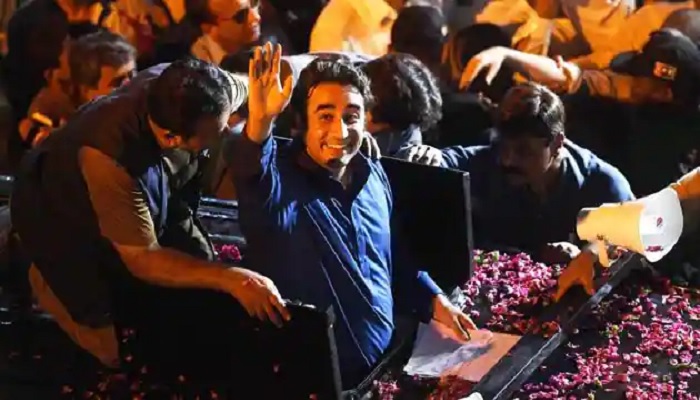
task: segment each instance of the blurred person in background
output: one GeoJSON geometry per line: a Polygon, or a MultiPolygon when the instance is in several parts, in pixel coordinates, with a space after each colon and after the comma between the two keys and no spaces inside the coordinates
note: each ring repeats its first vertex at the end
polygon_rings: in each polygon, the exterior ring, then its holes
{"type": "Polygon", "coordinates": [[[436,77],[440,76],[442,51],[447,35],[447,28],[445,19],[440,9],[432,6],[422,6],[412,5],[401,9],[391,29],[389,52],[411,54],[429,68],[436,77]]]}
{"type": "Polygon", "coordinates": [[[582,68],[594,68],[603,69],[607,68],[614,57],[619,53],[631,51],[640,51],[649,38],[649,34],[667,25],[666,20],[675,12],[681,10],[689,10],[694,8],[694,2],[686,0],[667,0],[665,1],[655,1],[644,5],[633,13],[620,24],[611,39],[601,43],[592,53],[572,60],[582,68]]]}
{"type": "Polygon", "coordinates": [[[129,81],[136,73],[136,49],[122,37],[107,31],[86,35],[68,44],[68,78],[66,79],[60,69],[51,74],[47,86],[40,91],[34,99],[25,118],[20,123],[20,134],[26,146],[31,147],[36,145],[48,136],[52,130],[63,124],[77,108],[98,97],[105,95],[129,81]],[[49,121],[41,121],[42,117],[47,117],[49,121]]]}
{"type": "Polygon", "coordinates": [[[226,56],[244,50],[254,44],[260,39],[261,31],[261,23],[260,4],[259,0],[185,0],[184,4],[186,12],[184,18],[160,37],[157,43],[153,63],[171,62],[189,56],[219,65],[226,56]]]}
{"type": "Polygon", "coordinates": [[[668,16],[664,22],[661,28],[668,28],[675,29],[682,33],[692,40],[695,43],[700,43],[700,10],[684,8],[675,11],[668,16]]]}
{"type": "Polygon", "coordinates": [[[13,132],[8,139],[9,154],[11,167],[18,162],[23,150],[20,137],[16,132],[19,122],[25,116],[32,101],[39,91],[46,85],[47,72],[59,67],[61,56],[64,50],[64,43],[67,38],[80,36],[88,32],[94,32],[99,27],[121,34],[131,31],[131,27],[125,23],[114,3],[109,1],[91,0],[33,0],[22,5],[11,17],[8,26],[7,38],[8,52],[2,63],[1,74],[14,117],[13,132]]]}
{"type": "Polygon", "coordinates": [[[473,57],[482,51],[493,47],[510,45],[510,39],[500,27],[492,24],[474,24],[450,35],[442,54],[442,73],[444,106],[443,107],[443,117],[439,124],[439,146],[489,144],[489,129],[493,126],[492,115],[493,106],[498,103],[505,93],[513,84],[513,71],[507,66],[498,72],[491,82],[486,83],[484,74],[477,76],[468,88],[459,88],[459,82],[463,72],[473,57]]]}
{"type": "MultiPolygon", "coordinates": [[[[423,134],[433,128],[441,118],[442,101],[438,85],[429,70],[416,58],[407,54],[389,54],[364,64],[362,68],[370,80],[371,92],[374,98],[374,103],[367,114],[366,129],[376,139],[382,155],[401,158],[408,158],[408,154],[412,147],[423,145],[423,134]]],[[[430,164],[440,163],[427,157],[419,161],[430,164]]]]}
{"type": "Polygon", "coordinates": [[[312,31],[310,41],[310,52],[327,52],[332,51],[351,52],[375,56],[380,56],[386,54],[390,41],[391,27],[397,16],[397,11],[404,6],[404,0],[330,0],[319,16],[312,31]]]}
{"type": "Polygon", "coordinates": [[[192,55],[203,60],[219,65],[226,55],[235,53],[250,46],[259,40],[261,31],[261,21],[259,5],[259,0],[186,0],[186,15],[193,23],[201,27],[202,35],[192,44],[191,51],[192,55]]]}

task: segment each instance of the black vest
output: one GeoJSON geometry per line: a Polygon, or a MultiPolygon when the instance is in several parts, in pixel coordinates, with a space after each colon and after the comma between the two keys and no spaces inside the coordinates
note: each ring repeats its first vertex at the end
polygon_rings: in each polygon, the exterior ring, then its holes
{"type": "Polygon", "coordinates": [[[71,118],[67,124],[24,158],[12,198],[12,213],[13,223],[37,267],[53,291],[69,312],[75,321],[88,326],[101,326],[109,322],[111,310],[109,277],[111,272],[124,271],[124,267],[118,255],[109,242],[101,236],[99,226],[79,164],[79,150],[83,147],[93,147],[116,161],[138,183],[147,201],[156,232],[160,236],[165,226],[170,190],[160,149],[149,126],[146,111],[147,85],[160,74],[167,65],[159,65],[141,73],[126,86],[109,95],[85,105],[71,118]]]}

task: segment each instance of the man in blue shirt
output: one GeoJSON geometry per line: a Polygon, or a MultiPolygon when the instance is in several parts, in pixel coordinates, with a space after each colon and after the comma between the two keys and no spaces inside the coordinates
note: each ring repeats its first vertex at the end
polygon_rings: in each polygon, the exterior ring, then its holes
{"type": "Polygon", "coordinates": [[[619,170],[599,158],[591,152],[569,141],[564,134],[565,114],[561,99],[547,88],[531,83],[515,86],[506,95],[497,109],[495,136],[490,146],[454,147],[444,149],[442,166],[470,172],[477,236],[482,246],[511,247],[542,255],[545,261],[567,261],[558,256],[574,256],[578,250],[571,242],[575,231],[577,214],[581,208],[635,199],[629,184],[619,170]]]}
{"type": "Polygon", "coordinates": [[[390,227],[392,196],[388,180],[379,162],[358,153],[365,136],[365,111],[371,100],[369,82],[360,70],[347,63],[316,59],[304,71],[294,89],[301,99],[299,119],[307,129],[290,144],[280,144],[271,138],[270,131],[275,119],[289,103],[292,91],[291,77],[280,86],[279,71],[281,49],[268,45],[256,50],[251,66],[249,88],[249,115],[246,132],[233,147],[233,175],[238,194],[241,226],[248,242],[247,260],[251,269],[269,274],[284,297],[300,300],[324,309],[332,305],[338,318],[335,329],[344,386],[351,387],[363,379],[388,347],[394,328],[394,310],[412,312],[425,320],[436,319],[466,337],[466,329],[475,329],[468,317],[451,304],[426,273],[415,269],[392,253],[392,242],[396,239],[390,227]]]}

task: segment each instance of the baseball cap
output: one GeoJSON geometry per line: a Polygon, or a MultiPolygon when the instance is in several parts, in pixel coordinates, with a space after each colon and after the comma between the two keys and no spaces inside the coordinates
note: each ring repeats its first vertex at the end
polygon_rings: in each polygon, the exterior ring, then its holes
{"type": "Polygon", "coordinates": [[[631,52],[621,53],[612,60],[610,66],[613,71],[640,77],[647,77],[659,79],[669,83],[675,99],[680,101],[689,100],[697,101],[700,96],[700,51],[697,46],[692,40],[676,29],[665,28],[651,33],[649,39],[640,52],[631,52]]]}
{"type": "Polygon", "coordinates": [[[392,27],[391,34],[391,42],[392,46],[399,49],[402,47],[410,47],[422,44],[432,44],[437,42],[442,43],[446,36],[447,31],[446,22],[441,10],[432,6],[422,6],[417,5],[413,6],[404,7],[399,13],[392,27]]]}

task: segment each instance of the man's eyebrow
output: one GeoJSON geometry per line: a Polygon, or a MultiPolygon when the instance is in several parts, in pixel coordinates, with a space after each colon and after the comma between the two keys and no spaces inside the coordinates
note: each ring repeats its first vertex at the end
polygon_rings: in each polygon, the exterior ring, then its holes
{"type": "Polygon", "coordinates": [[[326,110],[332,110],[336,109],[336,106],[332,104],[328,104],[328,103],[326,104],[319,104],[316,108],[315,112],[323,111],[326,110]]]}

